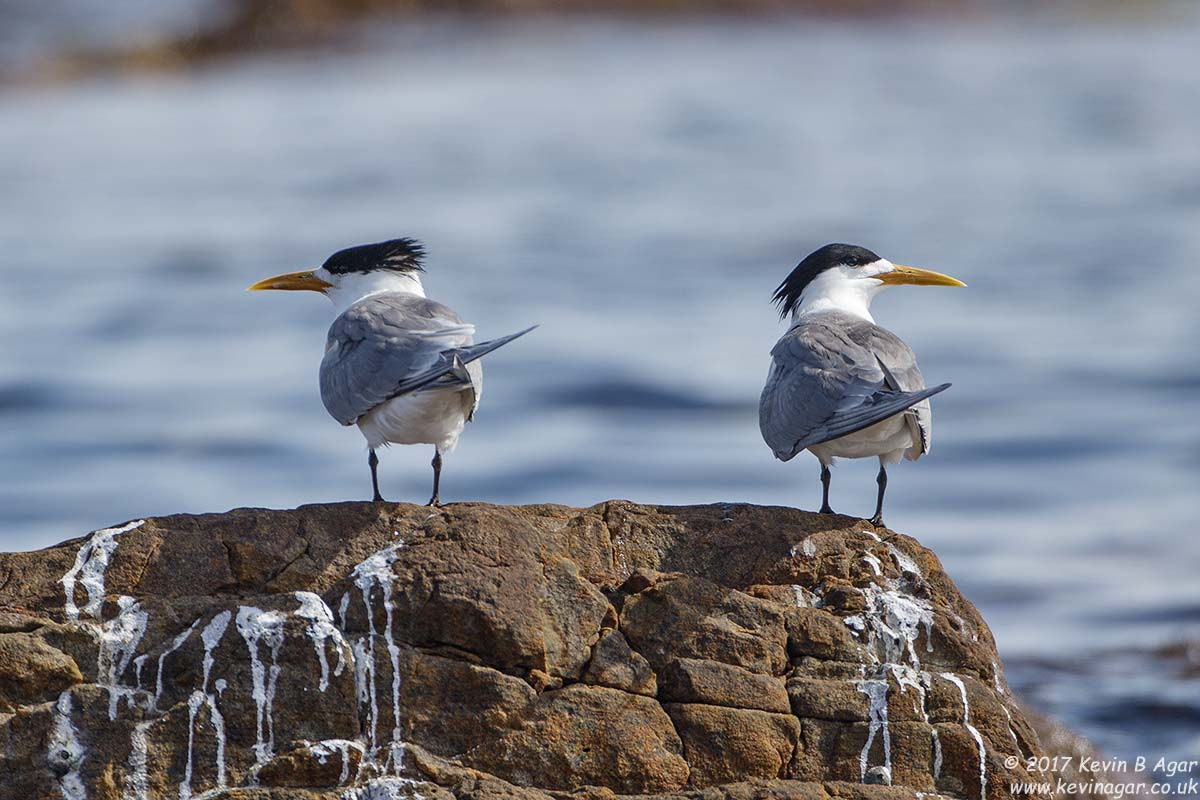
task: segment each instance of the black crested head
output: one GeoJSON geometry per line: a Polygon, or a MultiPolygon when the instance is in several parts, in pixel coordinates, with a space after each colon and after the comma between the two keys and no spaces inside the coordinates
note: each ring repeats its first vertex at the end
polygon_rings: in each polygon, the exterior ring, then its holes
{"type": "Polygon", "coordinates": [[[781,317],[787,317],[798,305],[803,291],[813,279],[826,270],[841,266],[855,268],[862,267],[880,260],[879,256],[867,249],[859,246],[840,243],[824,245],[804,258],[779,286],[774,293],[773,300],[779,307],[781,317]]]}
{"type": "Polygon", "coordinates": [[[424,248],[417,240],[409,238],[400,238],[381,242],[350,247],[336,252],[325,261],[323,268],[332,274],[364,273],[377,270],[408,271],[423,271],[424,248]]]}

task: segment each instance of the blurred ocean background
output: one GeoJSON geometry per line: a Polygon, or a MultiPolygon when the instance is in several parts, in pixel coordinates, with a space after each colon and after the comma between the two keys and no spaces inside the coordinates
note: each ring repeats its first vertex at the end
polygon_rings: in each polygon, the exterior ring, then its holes
{"type": "MultiPolygon", "coordinates": [[[[928,381],[955,383],[935,400],[934,451],[891,472],[887,521],[932,547],[993,628],[1016,691],[1121,757],[1200,755],[1199,416],[1200,144],[1200,3],[1156,5],[1144,14],[1050,14],[1009,11],[884,16],[718,15],[420,16],[357,26],[334,43],[209,60],[188,70],[84,75],[68,81],[7,81],[0,100],[0,550],[35,549],[137,516],[360,499],[371,494],[363,439],[325,415],[315,377],[332,308],[317,294],[246,294],[245,286],[270,274],[316,266],[339,247],[405,235],[427,243],[427,292],[473,321],[484,339],[540,322],[540,330],[487,358],[484,403],[444,472],[443,499],[590,505],[613,497],[667,504],[742,502],[818,507],[816,459],[777,463],[757,432],[757,399],[781,324],[768,299],[797,260],[829,240],[863,244],[892,259],[957,275],[969,289],[894,288],[875,303],[875,317],[913,345],[928,381]]],[[[125,2],[94,24],[65,3],[3,8],[0,67],[21,67],[67,43],[106,44],[191,19],[197,4],[125,2]]],[[[419,502],[428,497],[431,448],[394,448],[381,454],[384,496],[419,502]]],[[[845,462],[834,472],[833,507],[863,517],[873,509],[875,461],[845,462]]]]}

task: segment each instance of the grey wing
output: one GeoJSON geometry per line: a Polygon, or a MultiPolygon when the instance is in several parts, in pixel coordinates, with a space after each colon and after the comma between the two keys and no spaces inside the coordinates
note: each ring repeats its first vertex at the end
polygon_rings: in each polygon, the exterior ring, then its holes
{"type": "Polygon", "coordinates": [[[344,425],[353,424],[364,414],[392,397],[431,386],[472,388],[472,365],[456,365],[431,380],[422,380],[441,361],[443,352],[472,344],[474,328],[449,308],[427,299],[401,295],[385,295],[356,303],[334,321],[330,329],[320,371],[321,398],[330,415],[344,425]]]}
{"type": "MultiPolygon", "coordinates": [[[[875,354],[884,372],[887,386],[895,391],[912,392],[926,389],[922,374],[917,364],[915,355],[908,345],[888,330],[874,325],[867,325],[866,329],[850,331],[851,336],[860,336],[875,354]]],[[[932,418],[930,401],[926,398],[905,411],[905,418],[912,432],[914,444],[904,455],[909,460],[915,460],[931,450],[932,418]]]]}
{"type": "Polygon", "coordinates": [[[893,361],[908,381],[907,369],[887,344],[880,358],[868,330],[860,330],[859,325],[883,331],[864,321],[834,316],[831,320],[800,323],[783,336],[772,351],[772,366],[760,400],[760,429],[764,439],[779,459],[786,461],[807,447],[858,431],[920,403],[943,388],[906,390],[888,385],[895,376],[885,361],[893,361]]]}

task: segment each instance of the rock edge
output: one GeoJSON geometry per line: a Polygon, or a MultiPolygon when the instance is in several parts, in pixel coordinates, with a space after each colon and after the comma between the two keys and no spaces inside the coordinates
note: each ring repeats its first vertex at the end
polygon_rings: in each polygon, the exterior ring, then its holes
{"type": "Polygon", "coordinates": [[[1044,753],[1036,731],[1008,690],[990,631],[929,551],[913,539],[848,517],[738,504],[665,508],[613,501],[588,508],[457,504],[438,509],[399,504],[354,503],[146,519],[33,553],[0,554],[0,798],[145,798],[502,798],[593,797],[1002,798],[1014,782],[1040,780],[1008,764],[1044,753]]]}

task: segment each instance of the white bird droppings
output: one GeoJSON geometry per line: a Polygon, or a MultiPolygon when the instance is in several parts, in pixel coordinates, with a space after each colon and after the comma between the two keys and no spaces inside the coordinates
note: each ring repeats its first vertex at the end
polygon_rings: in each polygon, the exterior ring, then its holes
{"type": "Polygon", "coordinates": [[[914,644],[919,635],[921,626],[925,628],[927,641],[931,638],[933,619],[932,609],[927,601],[904,593],[896,589],[881,589],[875,586],[869,586],[862,589],[867,601],[868,609],[863,616],[872,643],[878,643],[882,649],[882,662],[887,663],[901,663],[906,653],[912,666],[920,668],[920,663],[914,644]]]}
{"type": "MultiPolygon", "coordinates": [[[[213,663],[213,652],[226,631],[232,615],[228,609],[217,614],[202,631],[201,636],[204,647],[202,689],[207,692],[207,684],[213,663]]],[[[220,689],[220,681],[217,685],[220,689]]]]}
{"type": "Polygon", "coordinates": [[[197,619],[185,630],[179,634],[173,639],[171,644],[159,657],[157,663],[157,671],[155,684],[154,707],[157,710],[163,691],[164,660],[172,653],[182,646],[184,642],[188,639],[199,623],[199,619],[197,619]]]}
{"type": "Polygon", "coordinates": [[[284,615],[277,611],[267,611],[249,606],[240,606],[236,620],[237,629],[245,641],[250,654],[253,687],[252,696],[256,704],[256,743],[254,747],[257,765],[263,764],[274,755],[274,742],[273,704],[279,672],[278,657],[284,638],[284,615]],[[271,662],[268,668],[259,656],[258,647],[260,642],[266,645],[270,653],[271,662]]]}
{"type": "MultiPolygon", "coordinates": [[[[179,800],[189,800],[193,797],[192,788],[196,719],[201,708],[207,705],[209,712],[209,719],[216,741],[215,767],[216,771],[216,785],[214,792],[227,787],[227,776],[225,759],[226,739],[224,719],[217,705],[216,697],[207,689],[214,660],[213,652],[227,630],[232,614],[228,609],[217,614],[201,631],[201,638],[204,648],[202,664],[202,681],[200,689],[194,690],[188,698],[188,746],[184,778],[179,787],[179,800]]],[[[217,695],[225,689],[225,679],[219,679],[216,683],[217,695]]],[[[186,633],[190,634],[200,620],[196,620],[186,633]]],[[[256,659],[256,655],[252,649],[252,664],[256,659]]],[[[177,636],[175,647],[182,643],[177,636]]]]}
{"type": "Polygon", "coordinates": [[[856,689],[869,698],[869,727],[868,738],[859,756],[860,772],[860,780],[865,781],[870,751],[877,734],[881,732],[884,752],[884,765],[890,772],[891,764],[890,734],[888,727],[887,700],[888,684],[886,680],[876,679],[856,682],[856,689]]]}
{"type": "Polygon", "coordinates": [[[148,729],[153,724],[153,720],[137,722],[131,734],[131,749],[128,762],[129,770],[126,779],[123,796],[123,800],[149,800],[148,769],[148,729]]]}
{"type": "Polygon", "coordinates": [[[73,566],[60,580],[66,596],[65,607],[66,616],[72,620],[78,620],[80,611],[98,620],[105,593],[105,574],[111,557],[117,546],[116,537],[144,525],[144,520],[138,520],[121,527],[95,531],[78,551],[73,566]],[[75,591],[77,583],[86,591],[88,599],[81,610],[75,600],[75,591]]]}
{"type": "Polygon", "coordinates": [[[350,750],[358,752],[360,756],[359,771],[361,771],[362,760],[365,756],[365,749],[362,743],[355,741],[343,739],[327,739],[309,745],[309,749],[317,758],[319,763],[325,764],[331,755],[338,754],[341,760],[341,770],[338,781],[339,786],[345,784],[350,778],[351,759],[350,750]]]}
{"type": "Polygon", "coordinates": [[[976,742],[979,755],[980,779],[981,787],[980,796],[981,800],[985,800],[987,784],[986,769],[986,751],[984,742],[980,733],[970,722],[970,714],[969,703],[965,686],[962,680],[956,675],[952,673],[941,673],[942,677],[957,686],[960,692],[964,708],[963,724],[976,742]]]}
{"type": "Polygon", "coordinates": [[[922,574],[914,560],[889,541],[885,543],[892,557],[901,573],[911,573],[919,578],[922,574]]]}
{"type": "Polygon", "coordinates": [[[341,632],[335,625],[332,611],[320,596],[310,592],[298,591],[294,593],[301,606],[295,614],[308,621],[307,635],[313,642],[321,670],[318,689],[323,693],[328,688],[330,671],[326,651],[326,641],[332,639],[338,656],[338,663],[334,671],[335,676],[341,675],[345,667],[344,651],[346,642],[341,632]]]}
{"type": "Polygon", "coordinates": [[[341,800],[426,800],[422,794],[413,789],[419,783],[410,779],[394,777],[374,778],[363,786],[349,789],[342,794],[341,800]]]}
{"type": "Polygon", "coordinates": [[[1011,712],[1007,706],[1002,703],[1001,707],[1005,714],[1008,720],[1008,729],[1010,736],[1015,748],[1015,754],[1016,752],[1019,756],[1022,752],[1019,740],[1013,728],[1013,718],[1011,712]]]}
{"type": "Polygon", "coordinates": [[[193,773],[193,762],[195,727],[195,718],[200,707],[205,701],[205,696],[203,692],[197,690],[192,692],[188,700],[188,709],[189,715],[188,734],[187,757],[184,778],[180,785],[178,795],[180,800],[189,800],[192,796],[191,784],[193,773]]]}
{"type": "Polygon", "coordinates": [[[370,703],[370,739],[372,756],[379,750],[377,727],[379,720],[377,692],[375,685],[375,640],[377,633],[371,596],[373,587],[378,586],[381,592],[385,616],[383,635],[391,662],[393,727],[390,748],[393,771],[400,771],[403,754],[403,745],[401,739],[399,699],[400,684],[399,663],[399,647],[395,642],[393,630],[394,606],[392,598],[394,578],[392,567],[398,552],[405,544],[402,539],[369,557],[355,567],[352,573],[353,582],[360,590],[365,608],[368,627],[365,646],[362,637],[355,643],[356,679],[360,701],[365,697],[370,703]]]}
{"type": "Polygon", "coordinates": [[[59,695],[54,711],[54,726],[49,744],[47,760],[55,772],[59,774],[58,781],[63,800],[85,800],[88,796],[79,771],[86,754],[71,717],[73,702],[70,688],[59,695]]]}
{"type": "Polygon", "coordinates": [[[813,557],[816,553],[815,543],[807,538],[798,544],[794,545],[790,548],[790,556],[795,557],[802,554],[806,557],[813,557]]]}
{"type": "Polygon", "coordinates": [[[109,720],[115,720],[120,697],[129,695],[133,687],[124,687],[120,680],[130,663],[147,627],[148,617],[134,598],[122,595],[118,598],[119,614],[101,626],[97,664],[98,683],[109,690],[109,720]]]}

